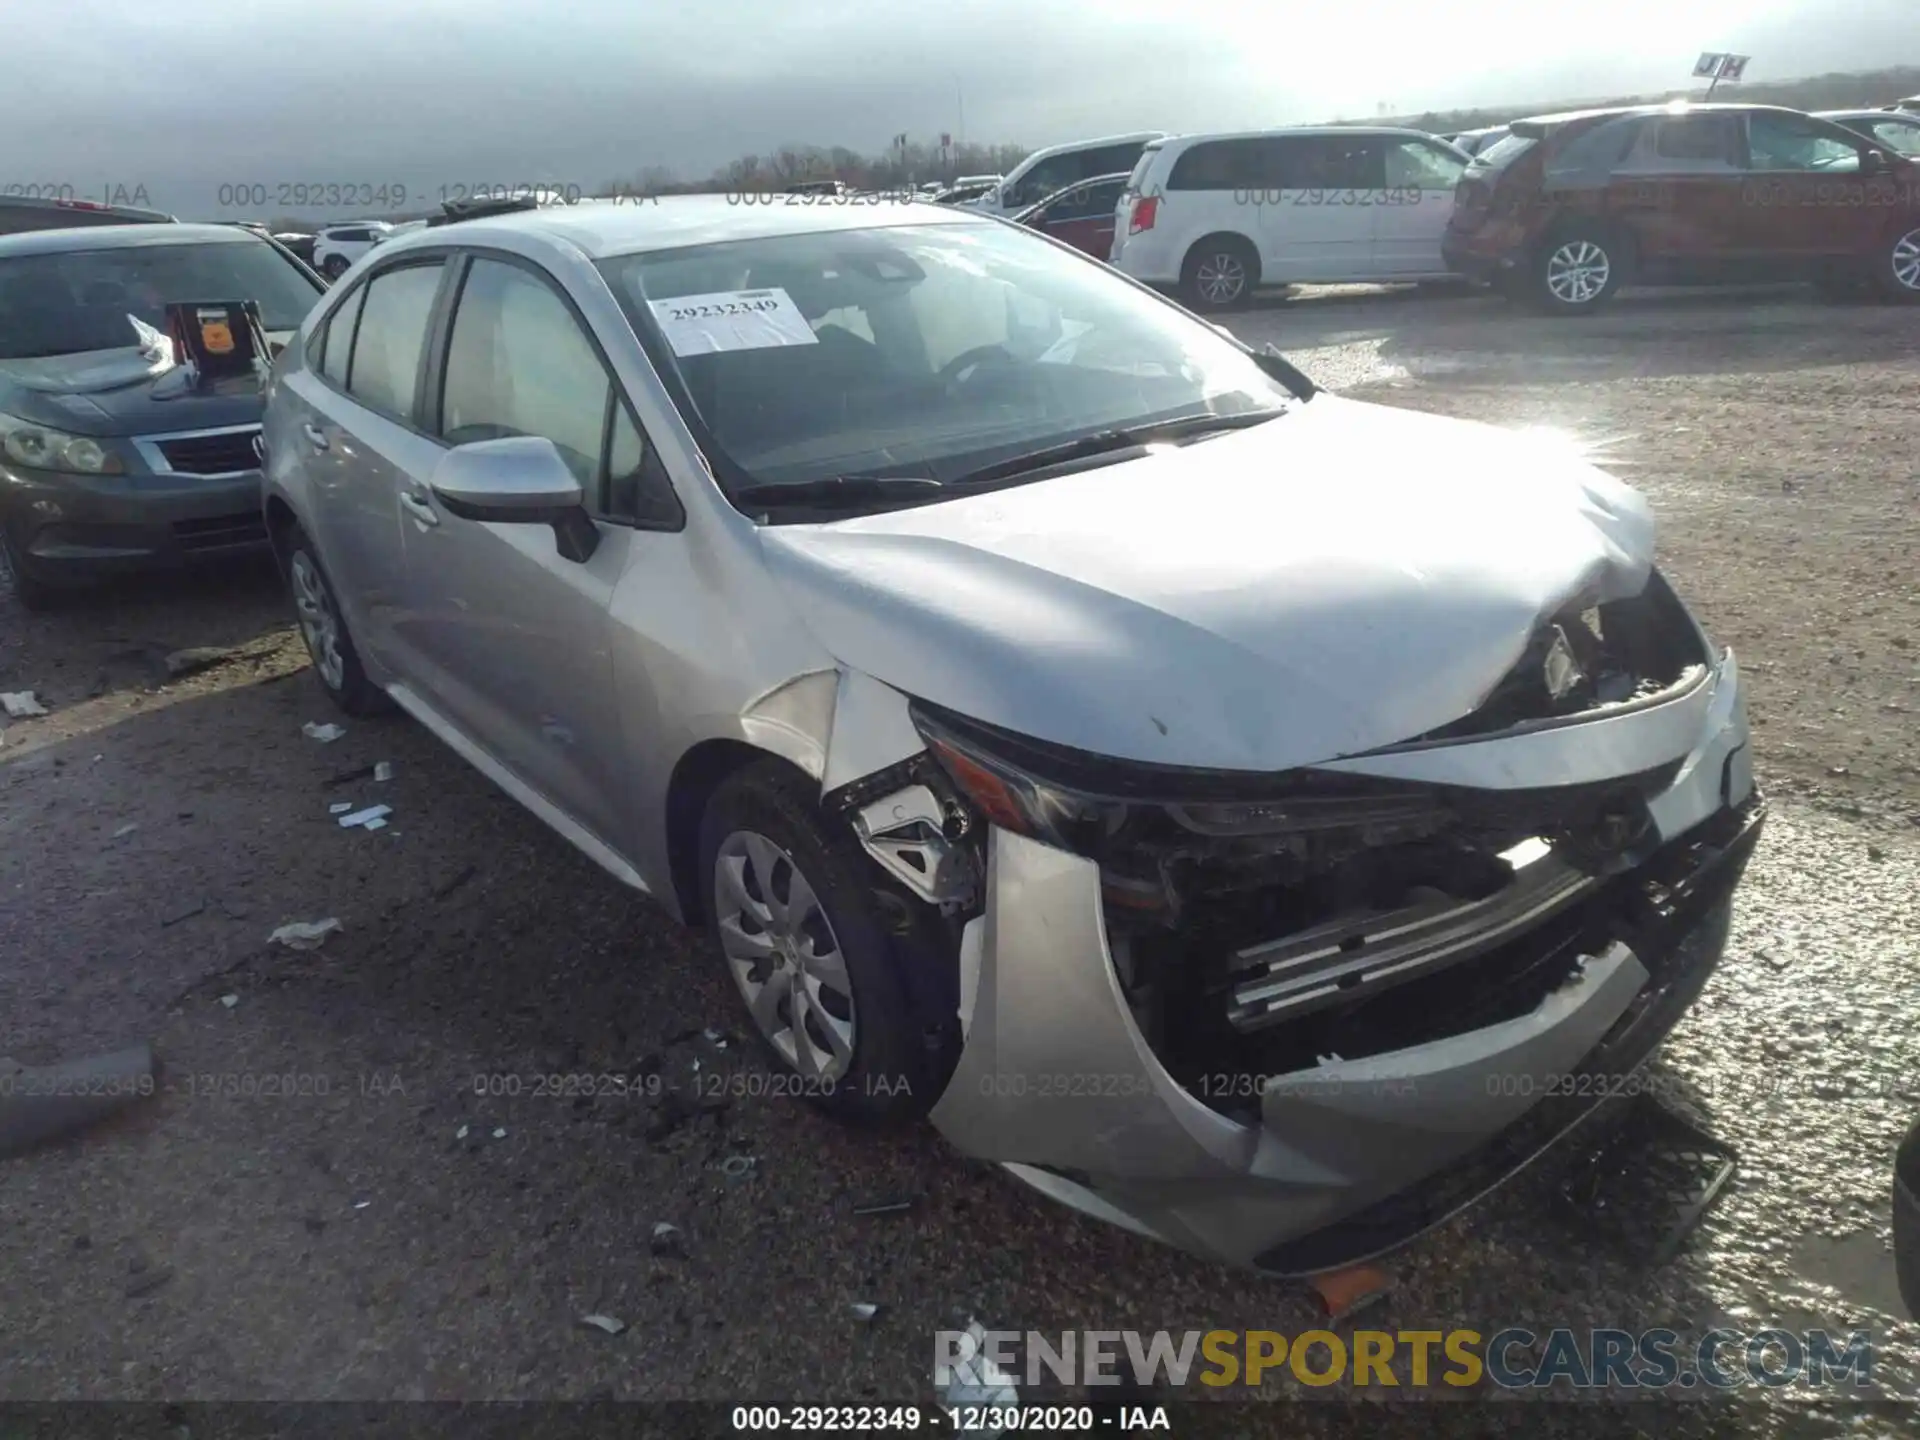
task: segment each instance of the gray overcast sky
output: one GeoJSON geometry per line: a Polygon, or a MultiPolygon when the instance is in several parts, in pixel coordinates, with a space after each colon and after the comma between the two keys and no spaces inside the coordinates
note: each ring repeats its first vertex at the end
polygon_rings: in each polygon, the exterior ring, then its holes
{"type": "Polygon", "coordinates": [[[894,132],[1037,144],[1134,129],[1194,130],[1367,116],[1384,100],[1394,111],[1588,96],[1682,85],[1702,49],[1751,52],[1750,80],[1920,62],[1920,0],[1610,0],[1589,8],[1521,0],[1346,0],[1329,5],[1233,0],[946,0],[938,5],[862,0],[703,0],[670,8],[617,0],[0,0],[0,26],[10,54],[0,185],[63,182],[96,199],[106,185],[143,185],[155,206],[213,218],[221,182],[403,183],[433,204],[438,187],[552,180],[589,186],[657,164],[699,176],[739,154],[798,142],[881,150],[894,132]]]}

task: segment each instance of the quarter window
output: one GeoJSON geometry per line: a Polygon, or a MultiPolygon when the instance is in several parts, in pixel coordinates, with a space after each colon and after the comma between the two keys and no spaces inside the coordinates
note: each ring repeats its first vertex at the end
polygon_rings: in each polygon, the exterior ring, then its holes
{"type": "Polygon", "coordinates": [[[431,313],[445,264],[437,259],[433,263],[403,266],[377,274],[366,285],[346,389],[364,403],[399,419],[410,419],[415,408],[416,389],[431,313]]]}
{"type": "Polygon", "coordinates": [[[323,377],[345,388],[356,323],[369,287],[361,285],[338,307],[328,321],[324,334],[319,368],[323,377]]]}

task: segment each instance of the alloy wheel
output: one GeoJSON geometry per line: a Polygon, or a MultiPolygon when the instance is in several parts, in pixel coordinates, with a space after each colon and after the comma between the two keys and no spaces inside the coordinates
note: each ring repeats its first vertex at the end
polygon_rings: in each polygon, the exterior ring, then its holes
{"type": "Polygon", "coordinates": [[[314,563],[305,551],[295,551],[289,569],[298,622],[312,661],[330,690],[339,691],[345,683],[345,663],[340,647],[340,622],[331,597],[314,563]]]}
{"type": "Polygon", "coordinates": [[[1891,269],[1896,282],[1906,290],[1920,292],[1920,228],[1903,235],[1894,245],[1891,260],[1891,269]]]}
{"type": "Polygon", "coordinates": [[[787,850],[757,831],[741,830],[729,834],[719,846],[715,861],[714,894],[718,935],[729,968],[762,1035],[799,1075],[831,1081],[841,1079],[853,1062],[856,1019],[852,985],[839,941],[814,889],[787,850]]]}
{"type": "Polygon", "coordinates": [[[1611,265],[1605,251],[1593,241],[1582,239],[1564,243],[1552,252],[1547,262],[1545,279],[1548,290],[1557,300],[1570,305],[1587,305],[1600,297],[1611,277],[1611,265]]]}
{"type": "Polygon", "coordinates": [[[1237,300],[1246,289],[1247,273],[1241,259],[1230,252],[1218,252],[1204,258],[1196,268],[1195,285],[1199,294],[1211,306],[1226,306],[1237,300]]]}

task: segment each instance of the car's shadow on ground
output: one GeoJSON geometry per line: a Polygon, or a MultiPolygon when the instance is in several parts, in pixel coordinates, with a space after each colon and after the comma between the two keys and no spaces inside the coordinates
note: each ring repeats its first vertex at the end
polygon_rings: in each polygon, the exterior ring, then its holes
{"type": "MultiPolygon", "coordinates": [[[[119,1328],[138,1326],[143,1357],[167,1368],[167,1393],[349,1398],[809,1394],[895,1401],[924,1394],[933,1334],[976,1317],[996,1328],[1306,1329],[1319,1322],[1303,1288],[1223,1270],[1062,1210],[950,1150],[926,1127],[887,1137],[848,1133],[785,1093],[745,1038],[737,998],[705,947],[591,865],[410,721],[355,722],[331,745],[302,737],[303,720],[329,718],[310,675],[181,698],[0,763],[0,892],[10,897],[10,958],[0,964],[0,1052],[37,1062],[150,1037],[167,1070],[162,1094],[132,1121],[8,1165],[17,1204],[47,1224],[0,1242],[17,1320],[53,1369],[16,1371],[21,1396],[55,1380],[119,1395],[119,1328]],[[133,1248],[174,1275],[149,1308],[121,1317],[119,1258],[133,1248]],[[274,926],[335,916],[344,928],[310,953],[268,944],[274,926]],[[330,805],[391,804],[387,830],[342,830],[330,805]],[[577,1324],[589,1312],[619,1317],[630,1329],[617,1345],[577,1324]],[[861,1203],[906,1199],[905,1215],[857,1216],[861,1203]],[[656,1221],[681,1227],[665,1254],[652,1253],[656,1221]],[[856,1302],[883,1307],[874,1325],[851,1315],[856,1302]],[[773,1378],[763,1393],[739,1388],[747,1374],[773,1378]],[[381,759],[394,767],[384,784],[363,773],[381,759]]],[[[1385,1304],[1336,1330],[1662,1323],[1712,1312],[1677,1269],[1640,1274],[1515,1191],[1393,1260],[1402,1284],[1385,1304]],[[1513,1315],[1509,1293],[1562,1295],[1565,1314],[1513,1315]],[[1617,1314],[1620,1294],[1644,1297],[1641,1314],[1617,1314]]]]}

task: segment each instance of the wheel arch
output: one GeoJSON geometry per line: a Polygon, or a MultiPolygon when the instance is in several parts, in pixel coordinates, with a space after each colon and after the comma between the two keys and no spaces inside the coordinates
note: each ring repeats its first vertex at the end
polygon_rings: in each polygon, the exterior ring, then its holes
{"type": "Polygon", "coordinates": [[[1225,246],[1240,251],[1249,264],[1249,289],[1260,282],[1261,270],[1261,259],[1258,245],[1244,233],[1234,230],[1214,230],[1203,235],[1188,245],[1181,261],[1181,275],[1187,276],[1203,249],[1208,246],[1225,246]]]}
{"type": "Polygon", "coordinates": [[[668,871],[673,900],[683,923],[696,929],[707,923],[700,867],[700,830],[710,798],[729,777],[762,761],[775,761],[805,780],[818,781],[786,756],[741,740],[719,736],[698,742],[682,755],[669,778],[664,808],[668,871]]]}

